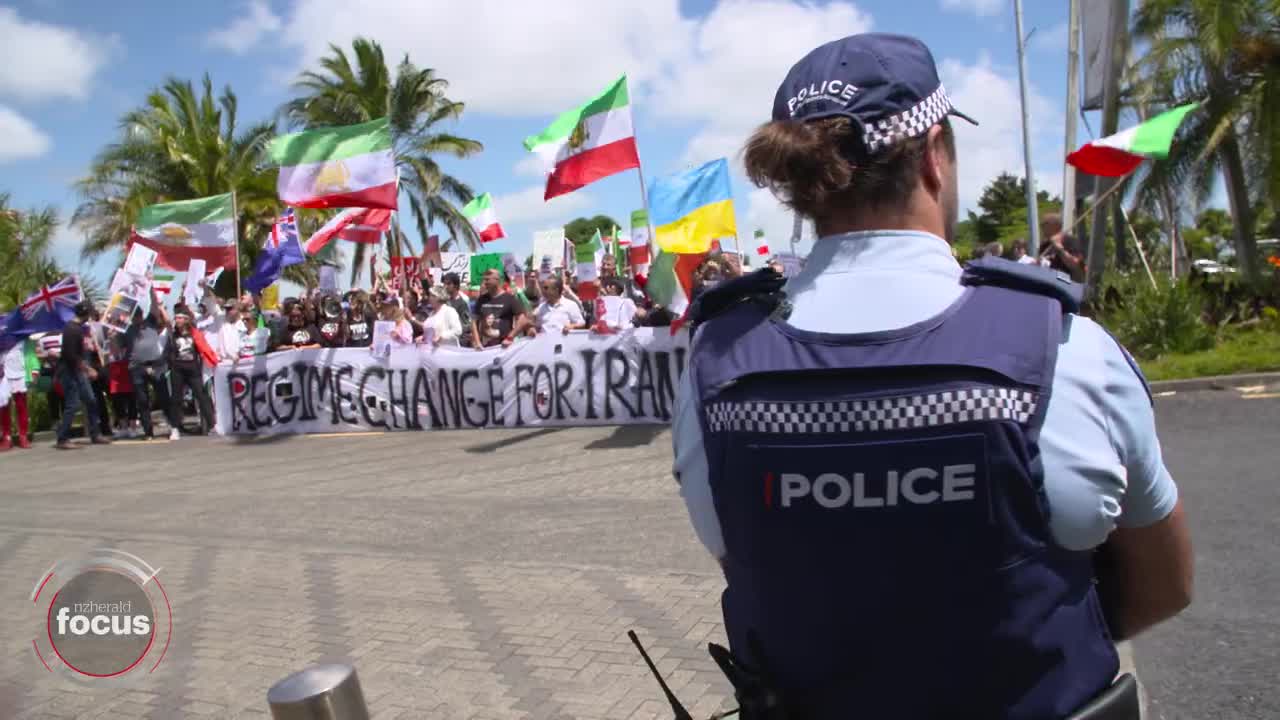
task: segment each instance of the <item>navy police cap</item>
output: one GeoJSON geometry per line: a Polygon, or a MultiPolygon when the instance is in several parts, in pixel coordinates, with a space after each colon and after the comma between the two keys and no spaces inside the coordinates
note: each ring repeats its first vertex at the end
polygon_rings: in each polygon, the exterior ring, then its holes
{"type": "Polygon", "coordinates": [[[813,50],[790,69],[774,99],[773,119],[806,121],[835,116],[849,117],[862,128],[866,150],[873,153],[896,142],[921,135],[950,114],[960,117],[976,125],[976,121],[955,109],[939,78],[932,54],[922,42],[912,37],[879,33],[865,33],[851,36],[825,44],[813,50]]]}

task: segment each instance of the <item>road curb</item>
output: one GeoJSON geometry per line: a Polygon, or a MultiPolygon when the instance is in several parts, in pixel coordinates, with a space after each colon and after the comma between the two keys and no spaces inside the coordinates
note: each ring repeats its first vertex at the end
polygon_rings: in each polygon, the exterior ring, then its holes
{"type": "Polygon", "coordinates": [[[1226,390],[1241,386],[1273,383],[1280,382],[1280,372],[1264,372],[1260,373],[1247,373],[1234,375],[1212,376],[1174,380],[1159,381],[1151,382],[1150,386],[1153,393],[1158,393],[1175,391],[1226,390]]]}

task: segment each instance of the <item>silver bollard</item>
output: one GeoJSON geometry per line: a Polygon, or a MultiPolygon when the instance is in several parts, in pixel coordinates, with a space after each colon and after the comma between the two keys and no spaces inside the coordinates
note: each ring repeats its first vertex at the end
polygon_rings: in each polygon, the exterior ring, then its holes
{"type": "Polygon", "coordinates": [[[267,696],[272,716],[276,720],[369,720],[368,711],[354,666],[345,664],[324,664],[310,667],[284,678],[271,687],[267,696]]]}

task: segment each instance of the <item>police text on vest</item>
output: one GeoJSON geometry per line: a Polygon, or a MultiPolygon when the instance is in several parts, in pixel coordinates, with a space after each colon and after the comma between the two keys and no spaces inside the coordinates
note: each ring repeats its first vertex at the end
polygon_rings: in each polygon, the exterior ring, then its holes
{"type": "Polygon", "coordinates": [[[893,470],[887,471],[885,481],[876,485],[885,489],[881,495],[868,488],[866,473],[855,473],[850,477],[834,473],[823,473],[812,479],[802,474],[785,472],[780,475],[780,506],[785,508],[810,499],[822,508],[876,508],[893,507],[902,504],[923,505],[974,500],[975,464],[946,465],[940,470],[924,467],[901,471],[893,470]]]}

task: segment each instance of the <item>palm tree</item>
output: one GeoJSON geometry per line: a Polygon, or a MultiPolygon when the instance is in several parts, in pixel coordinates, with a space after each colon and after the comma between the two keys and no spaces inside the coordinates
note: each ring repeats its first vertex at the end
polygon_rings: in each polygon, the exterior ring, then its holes
{"type": "Polygon", "coordinates": [[[40,286],[54,282],[65,275],[47,255],[58,225],[57,211],[51,207],[22,212],[9,208],[10,194],[0,192],[0,254],[5,260],[0,266],[0,309],[9,309],[19,304],[40,286]]]}
{"type": "Polygon", "coordinates": [[[88,176],[76,183],[84,201],[75,211],[71,222],[87,235],[81,254],[87,258],[125,246],[140,209],[156,203],[191,199],[235,191],[242,271],[249,268],[260,244],[251,240],[273,221],[277,208],[275,173],[264,168],[261,161],[266,143],[275,135],[273,122],[261,122],[242,129],[237,124],[238,100],[228,85],[215,99],[210,77],[205,75],[199,96],[190,82],[172,78],[149,94],[144,105],[123,115],[120,140],[104,148],[94,160],[88,176]]]}
{"type": "MultiPolygon", "coordinates": [[[[431,69],[418,68],[405,55],[392,76],[379,43],[366,38],[356,38],[352,44],[352,58],[335,44],[330,46],[331,53],[319,61],[321,70],[303,72],[295,83],[299,96],[285,104],[281,111],[289,124],[297,129],[357,124],[383,117],[388,117],[400,179],[418,230],[425,243],[431,225],[438,221],[473,250],[479,246],[479,239],[459,209],[475,195],[469,186],[443,170],[434,158],[442,154],[464,159],[483,150],[482,143],[441,130],[441,124],[460,118],[465,106],[444,96],[449,84],[431,69]]],[[[356,245],[352,273],[353,281],[363,262],[365,246],[356,245]]],[[[408,239],[395,227],[387,242],[405,243],[408,239]]]]}
{"type": "Polygon", "coordinates": [[[1250,283],[1260,278],[1252,209],[1255,202],[1266,202],[1273,208],[1280,204],[1280,12],[1274,0],[1144,0],[1134,17],[1133,36],[1149,45],[1138,65],[1131,93],[1167,107],[1203,100],[1203,110],[1187,117],[1168,160],[1153,167],[1143,185],[1149,185],[1153,196],[1173,187],[1188,188],[1195,200],[1207,200],[1218,171],[1225,176],[1229,203],[1234,220],[1235,243],[1240,270],[1250,283]]]}

